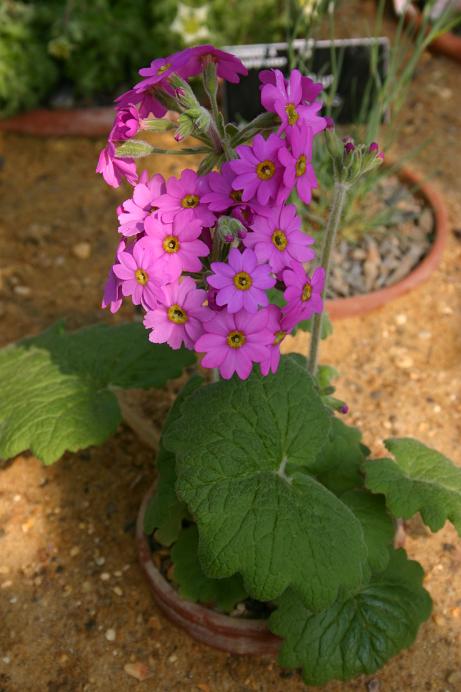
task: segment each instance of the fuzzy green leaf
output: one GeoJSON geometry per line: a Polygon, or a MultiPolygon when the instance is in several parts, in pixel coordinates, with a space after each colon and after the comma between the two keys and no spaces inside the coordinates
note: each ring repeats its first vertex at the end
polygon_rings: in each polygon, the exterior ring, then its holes
{"type": "Polygon", "coordinates": [[[386,510],[384,497],[370,494],[363,490],[351,490],[341,495],[341,499],[351,510],[361,523],[368,551],[368,562],[373,572],[382,572],[386,567],[389,560],[389,550],[392,546],[395,530],[393,521],[386,510]]]}
{"type": "Polygon", "coordinates": [[[150,344],[142,326],[137,323],[111,327],[98,324],[69,334],[59,325],[36,337],[10,346],[0,351],[0,457],[9,458],[29,449],[47,465],[59,459],[66,450],[73,451],[102,442],[115,432],[121,420],[121,414],[113,388],[162,387],[168,379],[179,376],[185,366],[193,363],[194,355],[187,351],[173,351],[166,346],[150,344]]]}
{"type": "Polygon", "coordinates": [[[156,462],[156,466],[159,473],[159,478],[155,492],[147,506],[144,518],[144,532],[149,535],[155,531],[155,539],[163,545],[170,546],[179,536],[183,520],[189,516],[186,505],[178,499],[175,490],[176,475],[175,468],[175,456],[161,447],[156,462]]]}
{"type": "Polygon", "coordinates": [[[387,439],[384,444],[396,459],[379,459],[368,462],[365,466],[367,487],[374,493],[381,493],[385,495],[387,505],[394,516],[408,519],[419,511],[424,522],[433,531],[439,531],[447,520],[451,521],[461,536],[461,468],[456,467],[450,460],[440,453],[411,438],[387,439]]]}
{"type": "Polygon", "coordinates": [[[198,533],[196,525],[192,525],[182,531],[171,552],[171,556],[174,564],[174,580],[179,586],[180,593],[183,597],[193,601],[202,603],[226,612],[232,611],[236,604],[248,597],[244,588],[242,578],[238,575],[221,579],[210,579],[204,573],[201,567],[198,556],[198,533]]]}
{"type": "Polygon", "coordinates": [[[199,559],[207,576],[215,578],[241,573],[248,593],[260,600],[270,600],[278,596],[291,584],[300,593],[305,603],[313,609],[321,609],[333,602],[340,587],[354,588],[360,584],[367,553],[360,524],[347,506],[308,474],[309,464],[314,464],[327,436],[331,420],[328,410],[324,407],[308,372],[291,358],[282,358],[278,373],[264,378],[255,373],[245,382],[235,379],[203,387],[186,400],[181,409],[182,417],[167,430],[165,445],[177,455],[177,491],[197,522],[200,536],[199,559]]]}
{"type": "Polygon", "coordinates": [[[318,480],[336,494],[341,494],[347,490],[363,486],[363,478],[361,474],[361,466],[366,458],[365,448],[361,443],[361,433],[357,428],[347,425],[336,416],[332,421],[328,442],[321,450],[314,465],[310,469],[316,476],[318,480]]]}
{"type": "MultiPolygon", "coordinates": [[[[155,537],[162,545],[169,546],[179,537],[183,519],[188,518],[189,513],[185,504],[178,499],[175,489],[176,479],[175,456],[164,448],[161,440],[159,452],[156,461],[156,466],[159,476],[155,492],[147,506],[144,518],[144,533],[151,534],[156,531],[155,537]]],[[[181,404],[196,389],[202,384],[203,380],[198,376],[192,376],[179,393],[165,421],[164,432],[179,417],[181,404]]]]}
{"type": "Polygon", "coordinates": [[[420,625],[429,617],[431,610],[431,598],[422,586],[423,571],[419,563],[408,560],[403,550],[392,551],[390,563],[385,571],[372,577],[369,584],[363,587],[354,595],[345,600],[340,598],[328,609],[319,613],[313,613],[305,608],[300,598],[290,588],[278,601],[278,608],[270,617],[269,628],[284,639],[279,658],[281,665],[292,668],[302,667],[304,680],[309,685],[322,685],[331,679],[347,680],[362,673],[371,674],[377,670],[390,658],[414,642],[420,625]]]}

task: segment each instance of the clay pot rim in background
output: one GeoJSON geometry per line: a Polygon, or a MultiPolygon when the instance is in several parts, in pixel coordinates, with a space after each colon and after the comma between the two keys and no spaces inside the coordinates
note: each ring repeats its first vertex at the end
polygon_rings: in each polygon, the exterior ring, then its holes
{"type": "MultiPolygon", "coordinates": [[[[332,320],[361,315],[383,306],[392,300],[415,288],[428,279],[440,262],[449,233],[448,215],[443,198],[432,185],[413,169],[403,165],[397,173],[402,182],[418,188],[416,194],[423,198],[434,214],[434,242],[425,258],[405,277],[397,283],[379,290],[346,298],[339,298],[327,301],[326,308],[332,320]]],[[[113,107],[43,110],[34,110],[0,121],[0,130],[37,136],[70,136],[105,137],[112,126],[114,114],[113,107]]],[[[169,112],[166,117],[173,118],[175,114],[169,112]]]]}
{"type": "MultiPolygon", "coordinates": [[[[431,52],[442,54],[461,63],[461,37],[450,31],[440,35],[430,43],[429,48],[431,52]]],[[[409,5],[404,12],[404,20],[406,24],[414,27],[418,32],[423,22],[423,16],[420,10],[415,5],[409,5]]]]}
{"type": "Polygon", "coordinates": [[[402,165],[396,173],[403,183],[416,188],[415,195],[421,197],[432,211],[434,219],[434,240],[428,253],[420,263],[406,276],[394,284],[372,292],[349,297],[327,300],[326,309],[332,320],[362,315],[383,306],[425,282],[437,268],[441,260],[449,234],[448,214],[443,197],[423,176],[412,168],[402,165]]]}
{"type": "Polygon", "coordinates": [[[232,617],[215,611],[202,605],[188,601],[181,596],[154,565],[148,540],[144,532],[144,517],[147,506],[155,490],[156,483],[154,483],[144,497],[137,518],[136,539],[139,561],[148,580],[156,602],[161,611],[170,621],[184,629],[191,637],[200,642],[229,653],[244,655],[276,655],[281,645],[281,639],[270,632],[264,619],[257,620],[232,617]]]}

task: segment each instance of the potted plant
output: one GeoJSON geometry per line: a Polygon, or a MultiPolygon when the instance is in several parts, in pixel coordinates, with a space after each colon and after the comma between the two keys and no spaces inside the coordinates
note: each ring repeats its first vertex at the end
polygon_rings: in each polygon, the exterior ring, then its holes
{"type": "Polygon", "coordinates": [[[438,530],[448,518],[460,529],[461,505],[458,498],[461,474],[446,458],[413,439],[387,439],[388,458],[372,460],[359,431],[340,420],[348,406],[334,398],[331,369],[316,364],[334,242],[349,191],[383,162],[378,146],[343,143],[335,134],[333,124],[320,115],[319,87],[295,69],[286,80],[278,70],[261,72],[261,99],[266,112],[240,130],[224,122],[216,101],[217,77],[236,81],[245,70],[234,57],[206,45],[153,61],[138,84],[125,97],[97,169],[115,187],[124,175],[134,183],[134,195],[119,208],[120,243],[106,288],[105,303],[116,311],[124,295],[143,306],[145,326],[153,343],[167,343],[174,349],[183,345],[201,355],[201,368],[213,370],[211,378],[194,375],[183,388],[165,422],[157,458],[158,480],[141,507],[138,524],[139,555],[161,609],[197,639],[236,653],[279,652],[280,664],[302,669],[306,684],[319,684],[375,671],[390,657],[413,642],[420,625],[430,615],[431,601],[422,584],[422,568],[393,546],[395,520],[419,512],[431,530],[438,530]],[[333,201],[315,265],[312,238],[303,233],[292,195],[309,205],[316,182],[312,159],[313,140],[323,131],[334,173],[333,201]],[[141,177],[137,183],[135,159],[155,151],[154,145],[131,137],[141,129],[174,130],[176,142],[193,135],[200,146],[171,150],[174,155],[193,152],[204,154],[197,172],[185,169],[178,178],[141,177]],[[306,320],[312,335],[308,360],[299,355],[279,356],[284,336],[306,320]],[[200,73],[211,109],[200,106],[187,78],[200,73]],[[176,125],[158,119],[173,101],[180,115],[176,125]],[[140,121],[139,112],[147,101],[158,117],[140,121]]]}
{"type": "Polygon", "coordinates": [[[320,112],[319,87],[295,70],[287,80],[277,71],[263,73],[261,94],[266,113],[240,130],[225,123],[216,103],[217,78],[236,80],[246,71],[235,57],[206,44],[154,61],[142,73],[143,79],[122,97],[108,142],[99,159],[98,170],[113,187],[126,177],[133,187],[133,195],[118,208],[120,241],[104,292],[103,305],[115,313],[126,298],[144,311],[144,328],[139,324],[96,326],[68,335],[59,324],[44,334],[0,350],[0,455],[7,458],[29,448],[49,464],[64,452],[103,441],[121,420],[116,395],[120,388],[160,386],[186,369],[191,375],[178,396],[164,425],[157,457],[158,481],[140,511],[138,538],[141,561],[149,575],[160,607],[196,638],[232,652],[278,652],[281,665],[302,669],[306,683],[318,684],[372,672],[415,639],[419,627],[431,612],[431,599],[422,584],[422,567],[393,546],[396,519],[420,513],[424,522],[435,532],[449,519],[461,531],[461,472],[447,458],[410,438],[386,440],[389,458],[372,459],[359,430],[342,422],[348,407],[333,396],[332,369],[317,362],[319,340],[325,329],[323,309],[334,243],[349,190],[383,162],[376,144],[345,146],[320,112]],[[292,194],[307,202],[316,183],[311,147],[323,138],[331,159],[335,179],[332,205],[317,261],[311,237],[302,230],[292,194]],[[159,175],[138,174],[136,161],[157,149],[136,135],[142,130],[159,131],[174,131],[173,155],[204,154],[197,172],[189,169],[166,181],[159,175]],[[302,324],[311,331],[309,357],[279,354],[284,336],[302,324]],[[211,109],[199,105],[187,79],[200,75],[211,109]],[[172,104],[180,114],[176,124],[161,118],[172,104]],[[182,146],[185,136],[195,136],[198,146],[182,146]]]}

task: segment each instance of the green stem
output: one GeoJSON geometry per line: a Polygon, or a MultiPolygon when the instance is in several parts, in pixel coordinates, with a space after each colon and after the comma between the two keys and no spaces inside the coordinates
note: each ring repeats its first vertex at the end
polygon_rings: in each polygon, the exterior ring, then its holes
{"type": "MultiPolygon", "coordinates": [[[[347,198],[347,194],[350,188],[350,184],[343,182],[336,182],[334,186],[332,205],[326,227],[324,231],[323,243],[321,252],[320,265],[325,269],[325,278],[322,296],[324,303],[326,298],[328,283],[332,251],[339,226],[345,202],[347,198]]],[[[314,376],[316,372],[318,350],[322,325],[323,312],[314,314],[313,320],[309,358],[309,371],[314,376]]]]}

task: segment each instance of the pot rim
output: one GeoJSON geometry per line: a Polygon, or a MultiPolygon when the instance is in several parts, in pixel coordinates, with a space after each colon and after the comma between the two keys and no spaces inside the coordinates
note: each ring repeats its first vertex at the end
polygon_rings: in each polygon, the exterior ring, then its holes
{"type": "MultiPolygon", "coordinates": [[[[433,52],[445,55],[461,63],[461,37],[451,31],[448,31],[435,38],[429,45],[428,49],[433,52]]],[[[405,11],[404,17],[405,23],[412,25],[419,31],[423,21],[423,17],[418,7],[414,5],[409,5],[405,11]]]]}
{"type": "Polygon", "coordinates": [[[363,315],[385,305],[390,301],[399,297],[426,281],[439,265],[449,236],[449,229],[448,214],[443,197],[423,176],[420,172],[406,166],[401,166],[396,173],[401,181],[417,188],[414,195],[421,196],[434,215],[434,240],[428,253],[420,263],[402,279],[394,284],[375,291],[345,298],[338,298],[326,301],[326,310],[331,318],[336,319],[363,315]]]}
{"type": "Polygon", "coordinates": [[[136,526],[136,539],[139,561],[148,580],[158,606],[169,620],[185,629],[194,639],[229,653],[238,654],[277,654],[281,644],[281,639],[269,631],[265,620],[237,618],[220,613],[197,603],[184,599],[154,565],[148,540],[144,530],[144,517],[147,506],[156,488],[156,481],[144,496],[138,515],[136,526]]]}

